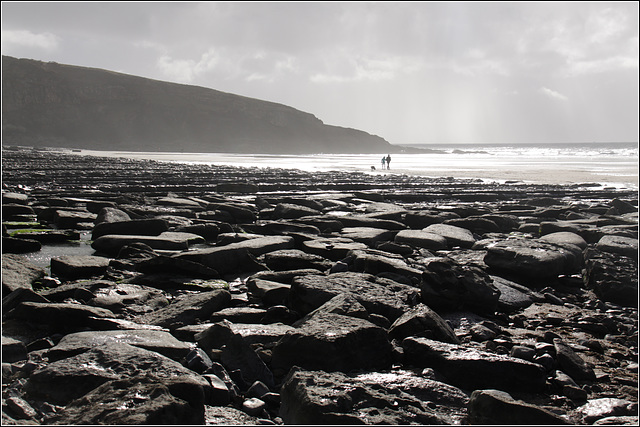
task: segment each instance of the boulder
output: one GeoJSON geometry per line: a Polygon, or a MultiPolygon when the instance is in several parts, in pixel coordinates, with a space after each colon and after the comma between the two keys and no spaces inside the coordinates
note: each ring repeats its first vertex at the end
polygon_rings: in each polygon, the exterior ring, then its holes
{"type": "Polygon", "coordinates": [[[316,269],[320,271],[328,271],[334,263],[318,255],[308,254],[298,249],[288,249],[286,250],[280,250],[267,253],[263,256],[264,263],[269,269],[279,271],[301,269],[316,269]]]}
{"type": "Polygon", "coordinates": [[[416,304],[419,297],[419,290],[411,286],[401,284],[388,279],[379,278],[364,273],[346,272],[327,275],[310,275],[295,277],[292,282],[290,293],[290,305],[293,310],[303,314],[311,312],[337,295],[345,293],[350,294],[371,313],[379,314],[392,321],[396,319],[409,308],[416,304]]]}
{"type": "Polygon", "coordinates": [[[570,424],[567,420],[543,408],[514,399],[511,395],[503,391],[492,389],[486,390],[475,390],[471,395],[468,408],[469,423],[481,425],[557,425],[570,424]]]}
{"type": "Polygon", "coordinates": [[[594,381],[596,377],[595,373],[591,367],[568,345],[559,338],[555,338],[553,341],[556,355],[556,359],[561,370],[573,379],[577,381],[582,380],[587,380],[594,381]]]}
{"type": "Polygon", "coordinates": [[[588,244],[583,237],[578,234],[572,232],[562,231],[548,234],[541,236],[539,240],[550,243],[563,245],[564,244],[572,244],[578,246],[582,250],[586,249],[588,244]]]}
{"type": "Polygon", "coordinates": [[[124,221],[108,222],[97,223],[92,232],[92,240],[95,240],[104,235],[132,235],[157,236],[169,229],[167,221],[153,218],[153,219],[128,220],[124,221]]]}
{"type": "Polygon", "coordinates": [[[581,249],[574,245],[566,245],[562,246],[536,239],[509,239],[486,245],[487,253],[484,258],[484,262],[490,267],[498,271],[514,275],[525,280],[545,279],[554,278],[560,275],[571,275],[580,272],[583,262],[581,249]]]}
{"type": "Polygon", "coordinates": [[[231,299],[229,291],[222,289],[217,289],[212,291],[200,292],[193,294],[186,294],[173,301],[167,306],[150,313],[140,315],[136,319],[139,323],[155,325],[171,329],[176,329],[183,326],[196,323],[199,320],[203,321],[209,319],[212,314],[217,311],[228,306],[231,299]]]}
{"type": "Polygon", "coordinates": [[[338,218],[344,227],[353,228],[369,228],[395,231],[404,229],[407,227],[402,223],[394,220],[382,219],[367,216],[349,215],[347,216],[341,216],[338,218]]]}
{"type": "Polygon", "coordinates": [[[32,373],[25,385],[25,390],[31,398],[45,401],[59,405],[65,405],[72,401],[85,395],[108,381],[117,380],[142,374],[155,381],[168,387],[171,394],[186,401],[196,410],[203,407],[209,384],[203,377],[184,367],[179,363],[158,353],[122,343],[110,342],[104,345],[97,346],[77,355],[52,362],[32,373]]]}
{"type": "Polygon", "coordinates": [[[409,281],[418,284],[422,275],[422,271],[412,267],[407,264],[402,256],[396,255],[381,251],[371,249],[369,250],[354,250],[349,253],[349,258],[351,258],[352,270],[366,273],[374,275],[380,275],[384,273],[391,273],[403,276],[406,278],[403,282],[409,281]]]}
{"type": "Polygon", "coordinates": [[[78,399],[71,402],[53,416],[46,419],[47,423],[67,425],[95,425],[99,424],[120,425],[163,425],[167,424],[196,425],[205,423],[204,412],[204,405],[193,406],[191,403],[172,394],[170,386],[165,385],[163,381],[152,375],[142,375],[108,381],[78,399]]]}
{"type": "Polygon", "coordinates": [[[354,317],[330,313],[320,313],[311,317],[298,328],[284,336],[277,342],[272,351],[272,368],[276,374],[284,375],[294,366],[298,366],[312,370],[337,371],[348,372],[355,369],[373,370],[390,368],[392,348],[385,330],[366,320],[354,317]]]}
{"type": "Polygon", "coordinates": [[[273,214],[273,218],[287,219],[291,219],[300,218],[306,216],[312,216],[322,214],[319,210],[304,206],[294,204],[286,203],[278,203],[275,208],[273,214]]]}
{"type": "Polygon", "coordinates": [[[219,350],[221,363],[228,372],[238,371],[240,378],[240,383],[235,382],[241,390],[245,391],[256,381],[261,381],[271,389],[275,387],[273,375],[271,371],[242,336],[232,330],[230,322],[225,321],[214,324],[203,331],[194,335],[199,347],[210,353],[213,350],[219,350]]]}
{"type": "Polygon", "coordinates": [[[35,265],[22,256],[13,254],[2,254],[2,291],[3,297],[15,290],[22,288],[29,289],[33,289],[32,285],[44,277],[47,273],[44,269],[35,265]]]}
{"type": "Polygon", "coordinates": [[[114,313],[106,309],[71,303],[22,302],[4,315],[10,319],[15,319],[41,325],[44,327],[53,331],[72,331],[81,329],[88,326],[94,318],[115,318],[114,313]]]}
{"type": "Polygon", "coordinates": [[[97,217],[97,215],[87,211],[78,211],[56,210],[53,217],[53,221],[58,228],[63,229],[73,229],[78,228],[80,223],[94,223],[97,217]]]}
{"type": "Polygon", "coordinates": [[[40,251],[42,247],[42,243],[37,240],[29,238],[25,238],[24,236],[17,238],[19,237],[2,236],[2,248],[3,254],[20,254],[32,252],[36,252],[40,251]]]}
{"type": "Polygon", "coordinates": [[[194,243],[200,241],[205,242],[202,237],[188,233],[172,233],[166,232],[157,236],[135,235],[119,235],[111,234],[100,236],[92,242],[91,247],[100,253],[115,256],[125,246],[138,243],[142,243],[156,250],[167,250],[180,251],[188,249],[190,243],[194,243]]]}
{"type": "Polygon", "coordinates": [[[303,250],[308,253],[319,255],[333,261],[338,261],[344,259],[351,250],[364,249],[369,248],[366,244],[358,242],[348,238],[342,237],[330,237],[328,238],[321,238],[309,240],[302,243],[303,250]]]}
{"type": "MultiPolygon", "coordinates": [[[[98,213],[94,223],[97,225],[103,223],[115,223],[131,221],[131,217],[125,212],[121,210],[114,207],[103,207],[98,213]]],[[[94,233],[92,233],[92,237],[95,238],[100,236],[100,231],[96,234],[94,226],[94,233]]],[[[108,232],[104,234],[119,234],[117,233],[108,232]]]]}
{"type": "Polygon", "coordinates": [[[599,250],[606,252],[625,256],[631,258],[638,259],[638,239],[634,238],[612,235],[605,235],[597,242],[596,247],[599,250]]]}
{"type": "Polygon", "coordinates": [[[25,343],[17,339],[6,336],[3,333],[2,338],[2,363],[11,363],[19,361],[28,359],[27,350],[25,343]]]}
{"type": "Polygon", "coordinates": [[[122,343],[130,345],[159,353],[174,360],[179,361],[187,356],[193,346],[187,343],[178,340],[168,332],[159,330],[141,329],[137,330],[86,331],[73,333],[65,335],[57,344],[48,351],[47,355],[50,361],[58,360],[74,356],[96,347],[108,345],[111,343],[122,343]]]}
{"type": "Polygon", "coordinates": [[[439,235],[445,238],[447,242],[447,246],[450,248],[458,247],[467,248],[471,248],[476,240],[472,232],[464,228],[453,225],[441,224],[432,224],[422,229],[423,232],[439,235]]]}
{"type": "Polygon", "coordinates": [[[404,350],[405,364],[420,368],[431,367],[446,378],[448,383],[466,390],[485,389],[489,388],[512,392],[524,391],[534,393],[544,390],[546,379],[546,373],[542,366],[531,362],[507,356],[499,355],[469,347],[446,343],[418,337],[407,337],[401,342],[404,350]]]}
{"type": "Polygon", "coordinates": [[[425,263],[426,270],[422,276],[422,281],[420,285],[422,302],[436,310],[444,309],[453,310],[464,307],[476,312],[492,314],[497,310],[500,292],[493,282],[492,277],[478,267],[462,265],[449,258],[430,258],[425,263]]]}
{"type": "Polygon", "coordinates": [[[85,279],[104,275],[111,259],[99,256],[83,255],[70,255],[51,258],[51,273],[64,280],[85,279]]]}
{"type": "Polygon", "coordinates": [[[396,231],[379,228],[367,227],[344,227],[340,232],[340,236],[366,245],[370,247],[374,247],[376,243],[384,241],[392,241],[396,235],[396,231]]]}
{"type": "Polygon", "coordinates": [[[266,310],[262,308],[250,307],[228,307],[215,312],[210,316],[209,321],[213,323],[219,322],[223,320],[227,320],[233,323],[259,323],[266,314],[266,310]]]}
{"type": "Polygon", "coordinates": [[[492,220],[486,217],[478,216],[471,216],[463,218],[449,219],[444,221],[443,224],[450,225],[463,228],[480,235],[487,233],[495,233],[501,231],[500,227],[492,220]]]}
{"type": "Polygon", "coordinates": [[[602,398],[592,399],[575,410],[575,414],[580,417],[585,424],[593,424],[600,420],[610,417],[616,417],[635,416],[637,421],[637,416],[638,412],[637,408],[637,404],[625,399],[613,398],[606,397],[602,398]]]}
{"type": "Polygon", "coordinates": [[[638,261],[628,257],[604,252],[594,248],[589,248],[584,252],[585,262],[585,267],[583,271],[583,282],[588,289],[592,289],[601,300],[615,303],[628,307],[638,307],[638,261]]]}
{"type": "Polygon", "coordinates": [[[262,269],[267,269],[265,267],[256,269],[255,262],[252,257],[256,257],[277,250],[294,248],[295,243],[293,238],[288,236],[263,236],[212,248],[192,250],[187,253],[177,254],[176,258],[194,261],[216,270],[221,274],[225,274],[236,270],[237,269],[253,265],[253,271],[258,271],[262,269]]]}
{"type": "Polygon", "coordinates": [[[285,424],[301,425],[306,424],[318,425],[337,424],[407,425],[414,424],[459,424],[464,417],[468,398],[466,394],[454,387],[404,371],[365,372],[354,374],[303,369],[296,367],[286,376],[281,389],[281,405],[279,414],[285,424]]]}
{"type": "Polygon", "coordinates": [[[246,282],[249,292],[254,296],[260,299],[265,306],[272,306],[285,304],[288,297],[291,286],[283,283],[251,277],[246,282]]]}
{"type": "Polygon", "coordinates": [[[392,324],[389,330],[389,337],[401,340],[409,336],[427,337],[436,340],[450,343],[459,344],[460,341],[452,329],[446,321],[435,312],[427,306],[423,304],[419,304],[402,315],[392,324]]]}
{"type": "Polygon", "coordinates": [[[394,242],[408,245],[413,247],[422,248],[430,250],[442,250],[447,248],[447,239],[441,235],[418,230],[400,230],[394,238],[394,242]]]}

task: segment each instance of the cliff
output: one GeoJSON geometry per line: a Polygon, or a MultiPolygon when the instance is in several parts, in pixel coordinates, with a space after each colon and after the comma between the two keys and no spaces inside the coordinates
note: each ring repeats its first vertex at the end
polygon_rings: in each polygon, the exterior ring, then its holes
{"type": "Polygon", "coordinates": [[[380,137],[358,130],[327,125],[313,115],[284,105],[236,95],[202,87],[165,82],[98,69],[2,56],[2,145],[18,145],[93,149],[100,150],[265,153],[279,154],[328,153],[386,153],[400,150],[380,137]]]}

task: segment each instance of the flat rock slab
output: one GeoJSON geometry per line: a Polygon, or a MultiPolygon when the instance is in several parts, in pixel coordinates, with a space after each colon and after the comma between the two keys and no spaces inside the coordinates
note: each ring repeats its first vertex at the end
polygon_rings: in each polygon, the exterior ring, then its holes
{"type": "Polygon", "coordinates": [[[214,312],[226,307],[229,303],[231,299],[231,295],[227,290],[222,289],[185,295],[171,303],[167,306],[150,313],[141,315],[136,318],[137,323],[150,324],[171,329],[176,329],[186,325],[197,323],[197,319],[202,320],[208,319],[214,312]]]}
{"type": "Polygon", "coordinates": [[[390,280],[376,277],[365,273],[344,272],[327,275],[312,275],[300,276],[293,279],[290,292],[291,308],[303,314],[309,313],[339,294],[349,293],[371,313],[379,314],[393,321],[412,306],[416,304],[419,298],[419,289],[390,280]]]}
{"type": "Polygon", "coordinates": [[[3,297],[14,290],[22,288],[33,289],[32,284],[43,278],[47,273],[44,269],[33,264],[27,260],[23,256],[12,254],[2,254],[2,289],[3,297]]]}
{"type": "Polygon", "coordinates": [[[588,244],[583,237],[578,234],[572,232],[568,232],[556,232],[544,235],[545,236],[539,237],[541,241],[558,244],[573,244],[579,247],[583,250],[587,247],[588,244]]]}
{"type": "Polygon", "coordinates": [[[109,343],[91,349],[80,354],[50,363],[45,367],[32,373],[25,385],[25,389],[31,398],[40,399],[56,404],[66,404],[74,399],[80,398],[92,390],[108,381],[122,379],[142,374],[147,374],[168,387],[175,396],[186,401],[195,407],[202,406],[204,402],[205,390],[210,386],[206,379],[171,359],[158,353],[122,343],[109,343]]]}
{"type": "Polygon", "coordinates": [[[394,242],[408,245],[413,247],[422,248],[430,250],[442,250],[447,248],[447,241],[444,236],[434,233],[427,232],[419,230],[401,230],[395,235],[394,242]]]}
{"type": "Polygon", "coordinates": [[[341,371],[346,372],[356,369],[388,369],[391,365],[391,356],[392,348],[385,330],[364,319],[328,313],[323,313],[313,316],[300,327],[288,333],[277,342],[272,352],[272,368],[275,373],[285,374],[294,366],[298,366],[308,369],[316,369],[328,371],[341,371]]]}
{"type": "Polygon", "coordinates": [[[111,343],[123,343],[159,353],[174,360],[179,361],[187,355],[194,345],[192,344],[180,341],[166,331],[142,329],[136,330],[94,331],[72,333],[64,336],[59,343],[50,349],[47,354],[50,360],[58,360],[77,355],[93,348],[110,344],[111,343]]]}
{"type": "Polygon", "coordinates": [[[535,239],[511,239],[497,242],[486,247],[487,251],[484,261],[489,267],[515,275],[524,279],[538,279],[553,278],[564,273],[570,275],[579,272],[583,263],[581,250],[574,245],[568,246],[562,246],[535,239]]]}
{"type": "Polygon", "coordinates": [[[637,259],[638,257],[638,239],[627,237],[611,235],[605,235],[600,239],[596,245],[597,249],[614,254],[618,254],[637,259]]]}
{"type": "Polygon", "coordinates": [[[252,344],[260,344],[269,347],[273,345],[288,333],[294,332],[295,328],[291,326],[280,323],[264,324],[257,323],[253,324],[243,323],[232,323],[230,327],[233,332],[243,337],[244,341],[251,345],[252,344]]]}
{"type": "Polygon", "coordinates": [[[447,242],[447,246],[450,248],[458,247],[467,248],[471,248],[476,240],[472,232],[464,228],[453,225],[441,224],[432,224],[422,229],[423,232],[436,234],[445,238],[447,242]]]}
{"type": "Polygon", "coordinates": [[[421,377],[407,371],[366,372],[352,375],[337,372],[333,373],[296,368],[286,377],[281,390],[281,404],[280,414],[285,424],[309,424],[313,425],[332,424],[379,424],[383,425],[434,424],[458,424],[464,416],[468,399],[467,395],[455,387],[421,377]]]}
{"type": "Polygon", "coordinates": [[[106,235],[136,235],[157,236],[169,229],[167,221],[163,219],[151,218],[153,219],[130,220],[100,223],[95,226],[92,232],[92,239],[95,240],[100,237],[106,235]]]}
{"type": "Polygon", "coordinates": [[[551,412],[537,406],[517,400],[507,393],[502,391],[489,389],[490,390],[477,390],[472,393],[469,405],[469,418],[470,424],[487,425],[555,425],[570,424],[567,420],[551,412]]]}
{"type": "Polygon", "coordinates": [[[396,231],[379,228],[367,227],[344,227],[340,232],[341,236],[366,245],[372,247],[378,242],[385,241],[392,241],[397,233],[396,231]]]}
{"type": "Polygon", "coordinates": [[[119,425],[160,425],[168,424],[193,425],[204,424],[204,406],[194,407],[188,402],[173,395],[168,387],[152,376],[141,375],[119,380],[108,381],[65,407],[52,417],[47,419],[47,424],[78,425],[96,425],[100,424],[119,425]]]}
{"type": "Polygon", "coordinates": [[[486,389],[493,388],[509,392],[516,391],[536,392],[544,389],[546,378],[545,370],[540,365],[515,358],[496,354],[467,347],[416,337],[408,337],[401,342],[405,353],[405,363],[418,367],[431,367],[446,377],[448,383],[467,390],[486,389]]]}
{"type": "Polygon", "coordinates": [[[48,328],[55,330],[76,330],[79,328],[85,327],[91,322],[92,318],[112,318],[117,317],[110,310],[78,304],[68,303],[21,302],[21,303],[4,315],[8,318],[21,320],[40,324],[48,328]]]}
{"type": "Polygon", "coordinates": [[[156,236],[132,235],[119,235],[111,234],[102,236],[93,241],[92,248],[99,252],[107,254],[116,255],[124,246],[136,243],[142,243],[156,250],[169,250],[178,251],[187,250],[190,244],[206,241],[202,237],[191,233],[166,232],[156,236]]]}
{"type": "Polygon", "coordinates": [[[51,273],[65,280],[70,280],[88,278],[104,275],[110,262],[109,258],[99,256],[83,255],[71,255],[51,258],[51,273]]]}
{"type": "Polygon", "coordinates": [[[295,245],[294,238],[287,236],[263,236],[212,248],[194,250],[182,254],[176,255],[176,258],[185,259],[197,262],[214,269],[221,274],[225,274],[233,271],[245,265],[251,261],[249,255],[255,257],[278,250],[289,249],[293,249],[295,245]]]}
{"type": "Polygon", "coordinates": [[[369,247],[364,243],[356,242],[352,239],[344,237],[338,237],[334,238],[321,238],[309,240],[302,243],[305,252],[315,254],[334,261],[338,261],[344,259],[351,250],[366,249],[369,247]]]}

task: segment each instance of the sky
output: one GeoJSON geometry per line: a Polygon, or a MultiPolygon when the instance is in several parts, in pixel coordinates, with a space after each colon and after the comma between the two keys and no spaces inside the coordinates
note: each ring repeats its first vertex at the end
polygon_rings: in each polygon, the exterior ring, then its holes
{"type": "Polygon", "coordinates": [[[327,124],[359,129],[382,137],[392,144],[591,142],[638,142],[638,1],[627,2],[145,2],[2,2],[2,55],[105,69],[159,80],[189,84],[283,104],[313,114],[327,124]]]}

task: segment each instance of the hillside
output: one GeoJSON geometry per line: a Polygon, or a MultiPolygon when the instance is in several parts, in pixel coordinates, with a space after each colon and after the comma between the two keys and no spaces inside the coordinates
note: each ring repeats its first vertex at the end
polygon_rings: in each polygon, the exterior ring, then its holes
{"type": "Polygon", "coordinates": [[[398,151],[399,147],[393,146],[380,137],[358,130],[327,125],[313,115],[284,105],[245,97],[201,87],[170,83],[98,69],[2,56],[2,145],[18,145],[93,149],[98,150],[267,153],[280,154],[329,153],[382,153],[398,151]]]}

